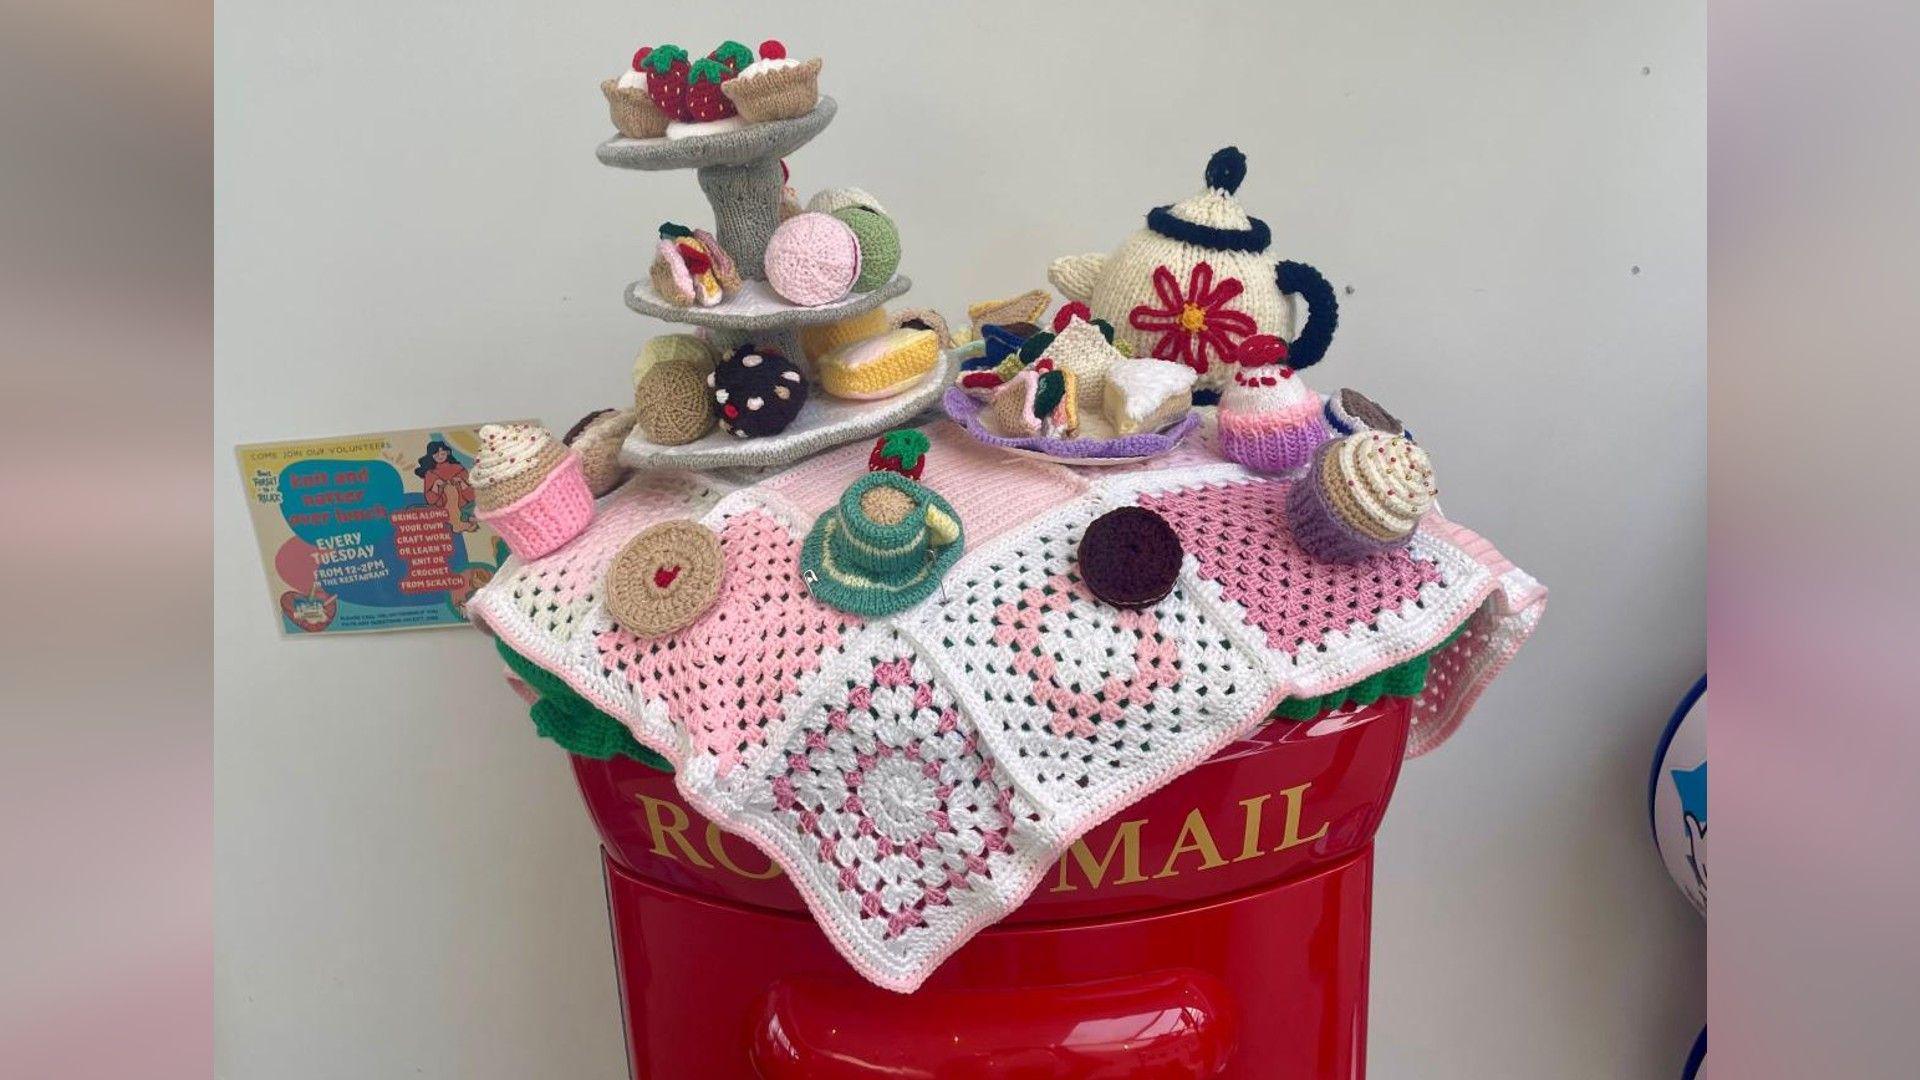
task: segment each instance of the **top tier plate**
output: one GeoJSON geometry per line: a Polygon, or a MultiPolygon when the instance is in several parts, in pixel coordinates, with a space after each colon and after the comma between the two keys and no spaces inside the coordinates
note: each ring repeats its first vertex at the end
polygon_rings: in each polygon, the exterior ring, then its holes
{"type": "Polygon", "coordinates": [[[770,158],[783,158],[807,143],[828,125],[838,109],[833,97],[822,95],[811,113],[792,119],[748,124],[740,128],[716,134],[675,139],[665,137],[650,139],[611,138],[599,145],[595,153],[599,161],[608,166],[649,171],[715,167],[739,166],[770,158]]]}

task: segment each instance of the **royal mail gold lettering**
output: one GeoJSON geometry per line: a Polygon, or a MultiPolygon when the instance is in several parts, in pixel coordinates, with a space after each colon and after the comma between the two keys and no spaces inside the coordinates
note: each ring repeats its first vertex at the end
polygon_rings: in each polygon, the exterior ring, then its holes
{"type": "Polygon", "coordinates": [[[679,859],[666,845],[669,838],[689,863],[704,870],[713,868],[688,841],[684,834],[691,822],[685,809],[675,803],[638,793],[646,814],[654,853],[669,859],[679,859]],[[662,821],[663,815],[670,819],[670,823],[662,821]]]}
{"type": "Polygon", "coordinates": [[[1077,887],[1069,881],[1069,856],[1077,862],[1090,887],[1098,889],[1101,885],[1118,849],[1121,854],[1121,875],[1111,882],[1116,885],[1141,882],[1148,880],[1140,871],[1140,831],[1146,819],[1125,821],[1117,828],[1103,856],[1096,861],[1084,839],[1075,842],[1067,853],[1058,860],[1057,883],[1049,892],[1076,891],[1077,887]]]}
{"type": "Polygon", "coordinates": [[[1274,849],[1275,853],[1318,840],[1327,835],[1330,823],[1324,821],[1312,836],[1301,837],[1299,833],[1305,792],[1312,785],[1308,782],[1284,790],[1280,793],[1287,805],[1282,843],[1274,849]]]}
{"type": "Polygon", "coordinates": [[[1178,872],[1174,867],[1181,855],[1191,852],[1198,852],[1203,858],[1197,870],[1210,870],[1226,864],[1221,856],[1200,809],[1196,808],[1190,811],[1162,868],[1154,877],[1160,879],[1176,876],[1178,872]]]}
{"type": "Polygon", "coordinates": [[[1264,803],[1271,798],[1271,794],[1262,794],[1257,797],[1241,800],[1239,804],[1243,809],[1243,841],[1241,851],[1232,861],[1239,862],[1257,858],[1266,853],[1261,849],[1261,834],[1264,803]]]}
{"type": "Polygon", "coordinates": [[[706,827],[705,837],[707,850],[717,864],[733,874],[751,880],[767,880],[777,876],[782,872],[780,866],[768,856],[766,869],[757,873],[746,871],[735,862],[726,849],[725,844],[725,836],[713,822],[709,821],[706,827]]]}

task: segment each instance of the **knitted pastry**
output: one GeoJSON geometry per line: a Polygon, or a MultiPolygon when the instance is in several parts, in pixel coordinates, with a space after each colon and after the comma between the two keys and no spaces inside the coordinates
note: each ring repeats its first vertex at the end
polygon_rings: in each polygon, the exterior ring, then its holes
{"type": "Polygon", "coordinates": [[[1049,268],[1049,281],[1069,299],[1088,302],[1093,315],[1113,322],[1119,343],[1129,344],[1137,354],[1191,365],[1201,377],[1197,391],[1223,391],[1230,380],[1229,359],[1240,342],[1255,334],[1271,334],[1292,342],[1291,366],[1304,369],[1322,358],[1335,330],[1338,304],[1334,288],[1309,265],[1281,260],[1269,251],[1272,235],[1266,223],[1248,214],[1235,196],[1246,174],[1246,158],[1236,147],[1218,150],[1206,164],[1204,189],[1189,199],[1149,211],[1145,228],[1135,232],[1112,253],[1057,258],[1049,268]],[[1292,293],[1306,301],[1308,319],[1302,324],[1292,293]]]}
{"type": "Polygon", "coordinates": [[[597,498],[617,488],[630,471],[618,458],[618,451],[637,420],[634,409],[618,410],[607,408],[589,414],[576,423],[563,438],[563,442],[574,450],[582,459],[583,475],[592,494],[597,498]]]}
{"type": "Polygon", "coordinates": [[[689,519],[676,519],[650,526],[625,543],[608,565],[604,594],[607,613],[620,627],[640,637],[649,638],[676,632],[693,624],[716,600],[724,574],[724,555],[717,536],[711,529],[689,519]]]}
{"type": "Polygon", "coordinates": [[[895,223],[885,215],[868,207],[847,207],[833,212],[832,216],[847,224],[853,231],[858,242],[860,271],[852,286],[854,292],[870,292],[892,279],[901,259],[900,239],[895,223]]]}
{"type": "Polygon", "coordinates": [[[823,389],[835,397],[853,400],[876,400],[892,397],[917,384],[938,365],[940,354],[938,338],[934,331],[899,328],[886,331],[874,337],[842,346],[816,359],[815,371],[823,389]]]}
{"type": "Polygon", "coordinates": [[[778,41],[770,39],[760,44],[759,59],[739,70],[737,77],[722,84],[721,90],[737,109],[740,116],[749,123],[795,118],[806,115],[814,109],[819,99],[818,78],[823,62],[819,57],[801,61],[788,58],[785,47],[778,41]]]}
{"type": "Polygon", "coordinates": [[[850,207],[864,207],[884,215],[888,212],[879,200],[861,188],[848,186],[818,190],[808,201],[806,207],[808,211],[832,214],[850,207]]]}
{"type": "Polygon", "coordinates": [[[1232,381],[1220,399],[1217,415],[1221,454],[1255,471],[1279,473],[1307,466],[1315,449],[1329,437],[1322,415],[1320,398],[1285,363],[1287,344],[1269,335],[1254,335],[1235,350],[1232,381]]]}
{"type": "Polygon", "coordinates": [[[1400,420],[1357,390],[1344,388],[1324,399],[1323,416],[1330,429],[1337,435],[1346,435],[1369,429],[1381,431],[1394,435],[1409,434],[1400,420]]]}
{"type": "Polygon", "coordinates": [[[492,527],[518,558],[537,559],[559,548],[581,532],[593,518],[594,500],[584,477],[581,458],[539,425],[529,424],[484,425],[479,432],[480,449],[468,476],[475,493],[477,516],[492,527]]]}
{"type": "Polygon", "coordinates": [[[617,79],[603,80],[601,87],[608,102],[613,123],[622,136],[629,138],[646,139],[663,137],[671,118],[656,105],[648,92],[646,72],[642,65],[652,49],[643,46],[633,57],[631,67],[617,79]]]}
{"type": "Polygon", "coordinates": [[[692,364],[702,376],[714,366],[719,354],[710,341],[692,333],[676,333],[656,336],[645,343],[635,358],[633,369],[633,384],[637,387],[649,371],[658,363],[668,360],[680,360],[692,364]]]}
{"type": "Polygon", "coordinates": [[[735,108],[722,91],[722,84],[733,77],[732,67],[711,57],[693,62],[684,48],[669,44],[644,51],[637,58],[637,67],[645,72],[648,92],[654,103],[670,120],[665,135],[674,138],[711,134],[740,127],[745,122],[735,115],[735,108]]]}
{"type": "Polygon", "coordinates": [[[769,237],[763,258],[769,286],[784,299],[799,306],[822,306],[845,298],[860,274],[860,251],[857,237],[847,224],[826,213],[806,212],[783,221],[769,237]]]}
{"type": "Polygon", "coordinates": [[[930,448],[930,441],[924,433],[916,429],[907,428],[889,431],[875,442],[869,458],[869,471],[891,471],[916,481],[921,478],[926,462],[926,455],[930,448]]]}
{"type": "Polygon", "coordinates": [[[741,288],[742,280],[736,266],[711,233],[668,222],[660,226],[658,243],[650,277],[655,292],[662,301],[677,307],[713,307],[741,288]]]}
{"type": "Polygon", "coordinates": [[[806,326],[799,328],[800,341],[807,358],[814,360],[840,347],[884,333],[894,325],[883,308],[875,308],[866,312],[830,323],[806,326]]]}
{"type": "Polygon", "coordinates": [[[900,311],[892,317],[891,325],[895,327],[932,330],[935,334],[940,348],[945,349],[951,348],[954,344],[949,326],[943,316],[931,308],[911,308],[900,311]]]}
{"type": "Polygon", "coordinates": [[[684,445],[702,438],[712,430],[716,419],[715,408],[706,381],[710,374],[686,359],[668,359],[655,364],[636,385],[634,410],[637,427],[650,442],[665,446],[684,445]]]}
{"type": "Polygon", "coordinates": [[[1102,413],[1116,435],[1124,436],[1144,432],[1159,431],[1188,413],[1193,407],[1192,388],[1197,377],[1195,372],[1185,365],[1149,358],[1123,359],[1113,362],[1106,371],[1101,402],[1102,413]]]}
{"type": "Polygon", "coordinates": [[[1424,451],[1405,438],[1369,430],[1324,443],[1313,455],[1307,475],[1289,485],[1286,508],[1295,543],[1314,557],[1331,562],[1351,562],[1406,546],[1436,493],[1431,466],[1424,451]]]}
{"type": "Polygon", "coordinates": [[[1036,289],[1013,297],[977,303],[968,307],[968,315],[974,336],[982,336],[983,328],[989,325],[1003,325],[1011,323],[1036,323],[1050,304],[1050,295],[1044,289],[1036,289]]]}
{"type": "Polygon", "coordinates": [[[706,380],[719,414],[719,427],[738,438],[762,437],[777,434],[786,429],[800,411],[808,396],[808,385],[804,376],[785,356],[771,349],[761,349],[749,344],[736,350],[719,364],[706,380]]]}

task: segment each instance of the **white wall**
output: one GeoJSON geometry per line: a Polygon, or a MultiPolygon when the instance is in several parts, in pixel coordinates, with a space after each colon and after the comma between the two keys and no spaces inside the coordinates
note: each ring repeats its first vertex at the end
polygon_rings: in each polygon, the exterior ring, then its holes
{"type": "Polygon", "coordinates": [[[1152,206],[1195,190],[1209,151],[1236,142],[1251,161],[1242,198],[1274,226],[1277,249],[1353,289],[1318,384],[1363,386],[1412,422],[1437,461],[1450,513],[1487,534],[1555,591],[1544,627],[1450,746],[1409,766],[1380,840],[1371,1050],[1375,1077],[1641,1078],[1674,1075],[1704,1012],[1703,929],[1663,876],[1645,829],[1644,778],[1661,718],[1704,665],[1704,17],[1696,5],[1647,0],[1298,4],[839,4],[803,20],[787,5],[646,5],[251,0],[222,6],[218,37],[218,844],[220,1069],[229,1079],[614,1077],[624,1067],[594,839],[560,752],[536,740],[483,642],[465,630],[284,643],[275,636],[230,453],[233,443],[534,414],[557,424],[622,397],[630,354],[652,326],[620,304],[655,223],[705,212],[693,177],[608,171],[591,154],[608,127],[597,85],[642,42],[783,38],[799,53],[824,52],[840,118],[791,162],[801,189],[851,181],[878,193],[902,223],[915,300],[958,314],[969,301],[1039,285],[1049,256],[1111,246],[1152,206]]]}

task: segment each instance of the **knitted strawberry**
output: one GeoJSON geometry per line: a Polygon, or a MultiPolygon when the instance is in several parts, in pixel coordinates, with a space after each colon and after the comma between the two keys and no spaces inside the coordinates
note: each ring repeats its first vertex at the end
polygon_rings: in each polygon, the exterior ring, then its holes
{"type": "Polygon", "coordinates": [[[718,60],[707,58],[692,64],[683,106],[691,120],[699,122],[717,121],[736,114],[735,105],[721,91],[721,84],[732,77],[734,72],[718,60]]]}
{"type": "Polygon", "coordinates": [[[727,40],[709,54],[709,58],[715,60],[728,68],[731,73],[736,75],[745,67],[754,61],[754,55],[745,45],[737,41],[727,40]]]}
{"type": "Polygon", "coordinates": [[[891,471],[916,481],[920,479],[925,467],[925,456],[930,447],[929,440],[922,432],[912,429],[897,429],[888,432],[875,442],[869,461],[869,471],[891,471]]]}
{"type": "Polygon", "coordinates": [[[667,44],[645,51],[645,56],[636,56],[636,70],[646,71],[647,91],[654,104],[670,118],[681,121],[689,121],[693,119],[686,107],[691,69],[686,51],[677,45],[667,44]]]}

